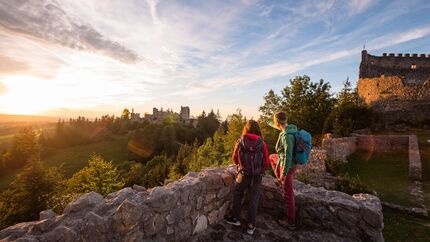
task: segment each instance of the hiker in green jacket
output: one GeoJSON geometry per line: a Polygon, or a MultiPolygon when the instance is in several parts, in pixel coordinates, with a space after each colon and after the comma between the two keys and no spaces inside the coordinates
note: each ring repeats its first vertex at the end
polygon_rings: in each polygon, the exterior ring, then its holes
{"type": "Polygon", "coordinates": [[[277,154],[271,154],[269,157],[272,167],[276,177],[281,184],[281,190],[285,203],[286,218],[284,217],[278,220],[279,223],[286,226],[290,229],[295,229],[296,216],[295,209],[295,204],[293,186],[293,176],[298,166],[294,163],[293,158],[294,135],[297,131],[297,127],[292,124],[288,124],[286,112],[277,112],[274,116],[272,121],[267,122],[269,125],[281,131],[280,133],[275,147],[277,154]]]}

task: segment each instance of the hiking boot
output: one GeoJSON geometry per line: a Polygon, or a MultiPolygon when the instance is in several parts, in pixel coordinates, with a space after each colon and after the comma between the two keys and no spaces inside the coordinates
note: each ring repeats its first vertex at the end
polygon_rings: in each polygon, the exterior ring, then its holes
{"type": "Polygon", "coordinates": [[[240,226],[241,225],[240,220],[232,216],[230,216],[224,219],[226,223],[236,226],[240,226]]]}
{"type": "Polygon", "coordinates": [[[296,229],[296,224],[294,223],[290,223],[287,218],[282,218],[277,220],[278,224],[282,226],[283,227],[287,228],[287,229],[292,231],[296,229]]]}
{"type": "Polygon", "coordinates": [[[254,225],[248,225],[247,228],[247,232],[249,235],[253,235],[256,228],[254,225]]]}

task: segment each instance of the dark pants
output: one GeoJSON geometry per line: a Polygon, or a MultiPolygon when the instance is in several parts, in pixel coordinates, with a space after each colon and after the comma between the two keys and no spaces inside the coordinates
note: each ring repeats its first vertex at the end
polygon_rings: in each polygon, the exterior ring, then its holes
{"type": "Polygon", "coordinates": [[[233,209],[232,213],[234,217],[238,219],[240,218],[241,204],[243,196],[245,189],[248,189],[249,204],[248,213],[248,223],[255,225],[256,216],[257,210],[260,194],[260,188],[262,176],[258,175],[253,177],[251,176],[246,176],[240,173],[239,172],[236,181],[233,204],[233,209]]]}

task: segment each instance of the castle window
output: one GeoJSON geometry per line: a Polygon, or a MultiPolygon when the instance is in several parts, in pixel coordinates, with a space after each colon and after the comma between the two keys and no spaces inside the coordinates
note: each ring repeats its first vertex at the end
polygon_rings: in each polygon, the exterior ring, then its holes
{"type": "Polygon", "coordinates": [[[416,69],[417,68],[416,64],[412,64],[411,67],[411,69],[416,69]]]}

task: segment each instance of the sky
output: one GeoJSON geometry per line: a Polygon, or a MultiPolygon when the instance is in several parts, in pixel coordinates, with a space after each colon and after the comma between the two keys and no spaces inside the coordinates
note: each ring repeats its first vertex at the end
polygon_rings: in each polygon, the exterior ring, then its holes
{"type": "Polygon", "coordinates": [[[0,113],[45,115],[61,117],[73,117],[84,115],[91,118],[105,114],[120,114],[124,108],[133,108],[135,112],[151,113],[153,107],[169,109],[179,112],[181,106],[190,106],[191,114],[196,116],[204,110],[219,110],[223,117],[240,110],[248,117],[259,117],[258,107],[264,103],[263,96],[271,89],[278,93],[297,75],[309,75],[314,82],[323,79],[331,84],[333,93],[339,91],[346,78],[356,84],[361,53],[364,45],[370,54],[379,55],[383,53],[430,53],[430,0],[402,0],[352,0],[270,1],[248,0],[219,1],[123,0],[75,0],[71,1],[41,0],[1,0],[0,5],[0,113]]]}

